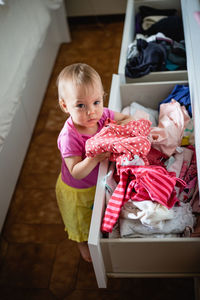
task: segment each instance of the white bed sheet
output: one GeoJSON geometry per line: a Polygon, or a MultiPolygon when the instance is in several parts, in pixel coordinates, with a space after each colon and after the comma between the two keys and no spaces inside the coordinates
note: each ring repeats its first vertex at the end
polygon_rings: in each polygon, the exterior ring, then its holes
{"type": "Polygon", "coordinates": [[[46,32],[51,20],[51,14],[46,0],[19,0],[15,1],[11,0],[7,0],[3,6],[0,6],[0,35],[1,39],[0,46],[0,59],[1,63],[0,70],[0,152],[2,148],[4,140],[5,140],[11,126],[13,118],[20,102],[20,97],[23,90],[26,85],[26,81],[29,69],[35,57],[45,38],[46,32]]]}

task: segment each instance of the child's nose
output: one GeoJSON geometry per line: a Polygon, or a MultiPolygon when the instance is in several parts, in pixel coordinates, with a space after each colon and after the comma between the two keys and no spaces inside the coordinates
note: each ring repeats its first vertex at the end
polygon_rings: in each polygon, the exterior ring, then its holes
{"type": "Polygon", "coordinates": [[[89,115],[95,113],[95,108],[93,106],[89,106],[91,107],[88,107],[87,112],[89,115]]]}

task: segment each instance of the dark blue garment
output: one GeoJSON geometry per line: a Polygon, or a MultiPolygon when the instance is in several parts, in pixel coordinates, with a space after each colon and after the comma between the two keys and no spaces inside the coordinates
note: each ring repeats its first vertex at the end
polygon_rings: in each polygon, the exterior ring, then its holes
{"type": "Polygon", "coordinates": [[[142,27],[141,26],[142,22],[142,18],[140,13],[137,13],[135,16],[135,33],[142,33],[142,27]]]}
{"type": "Polygon", "coordinates": [[[163,103],[168,103],[170,102],[172,98],[176,100],[178,102],[183,106],[184,105],[187,110],[190,117],[192,117],[192,111],[190,97],[189,88],[188,86],[180,85],[176,84],[174,88],[170,95],[167,98],[160,102],[159,106],[163,103]]]}
{"type": "Polygon", "coordinates": [[[176,69],[186,69],[186,53],[184,43],[184,41],[178,42],[172,40],[172,43],[168,41],[163,40],[158,38],[157,40],[156,38],[156,42],[162,45],[166,50],[167,54],[166,64],[166,68],[167,70],[170,63],[178,66],[177,67],[176,69]],[[168,62],[168,65],[167,64],[168,62]]]}
{"type": "Polygon", "coordinates": [[[167,56],[166,49],[160,44],[155,43],[157,42],[149,42],[149,43],[145,40],[141,39],[137,39],[137,45],[138,55],[134,56],[127,60],[125,68],[125,75],[132,78],[137,78],[145,75],[153,71],[160,71],[165,70],[165,63],[167,56]]]}

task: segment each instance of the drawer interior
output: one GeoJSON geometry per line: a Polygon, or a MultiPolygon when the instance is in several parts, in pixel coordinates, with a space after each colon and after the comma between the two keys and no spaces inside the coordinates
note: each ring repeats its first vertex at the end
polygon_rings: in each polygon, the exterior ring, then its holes
{"type": "MultiPolygon", "coordinates": [[[[99,173],[97,189],[94,208],[91,225],[89,242],[92,246],[96,245],[100,254],[105,268],[105,272],[113,276],[117,274],[117,277],[123,276],[128,273],[131,276],[144,276],[148,277],[155,276],[200,276],[200,238],[167,238],[163,239],[155,238],[104,238],[100,232],[101,221],[104,214],[105,206],[105,192],[103,184],[103,177],[107,174],[108,166],[108,162],[104,161],[101,165],[99,173]]],[[[109,108],[119,112],[123,107],[128,105],[135,100],[142,105],[157,109],[158,103],[167,97],[176,84],[187,84],[187,81],[165,82],[138,83],[126,84],[120,84],[120,75],[113,75],[110,99],[109,104],[109,108]]]]}
{"type": "Polygon", "coordinates": [[[133,41],[135,37],[135,16],[138,12],[140,6],[149,6],[158,9],[172,9],[172,8],[177,10],[177,16],[181,16],[181,0],[168,0],[170,1],[162,0],[141,0],[143,1],[137,0],[128,0],[127,3],[126,15],[124,25],[120,57],[118,69],[118,74],[124,75],[124,82],[129,83],[146,82],[161,81],[174,80],[172,81],[181,80],[187,80],[188,78],[187,70],[177,70],[173,71],[167,70],[165,71],[151,72],[148,74],[138,78],[133,78],[125,76],[125,69],[127,53],[128,47],[133,41]]]}

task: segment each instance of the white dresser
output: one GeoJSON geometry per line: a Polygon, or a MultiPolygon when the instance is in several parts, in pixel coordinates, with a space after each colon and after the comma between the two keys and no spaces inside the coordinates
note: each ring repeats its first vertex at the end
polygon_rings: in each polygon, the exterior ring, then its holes
{"type": "MultiPolygon", "coordinates": [[[[141,105],[157,108],[157,104],[163,99],[168,96],[173,87],[177,84],[189,84],[195,123],[195,140],[198,169],[198,178],[200,178],[200,88],[199,80],[200,66],[200,58],[199,54],[200,44],[200,26],[195,19],[193,13],[200,10],[200,1],[195,0],[170,1],[166,0],[145,1],[129,0],[127,3],[127,9],[124,28],[118,73],[113,75],[109,104],[109,108],[114,110],[119,111],[125,106],[129,105],[134,96],[141,105]],[[124,69],[126,61],[126,53],[128,45],[134,38],[134,17],[139,5],[147,5],[159,8],[177,8],[182,15],[183,19],[187,59],[187,71],[180,71],[154,72],[136,80],[130,80],[125,77],[124,73],[124,69]]],[[[104,161],[100,167],[97,187],[90,230],[89,241],[89,246],[91,253],[95,272],[99,288],[105,288],[107,283],[107,277],[178,277],[194,277],[196,299],[200,299],[200,238],[188,237],[190,238],[167,238],[163,239],[155,238],[134,238],[130,239],[114,238],[103,238],[100,228],[105,208],[105,192],[103,184],[103,180],[108,168],[108,162],[104,161]],[[130,260],[131,255],[135,258],[130,260]]]]}

